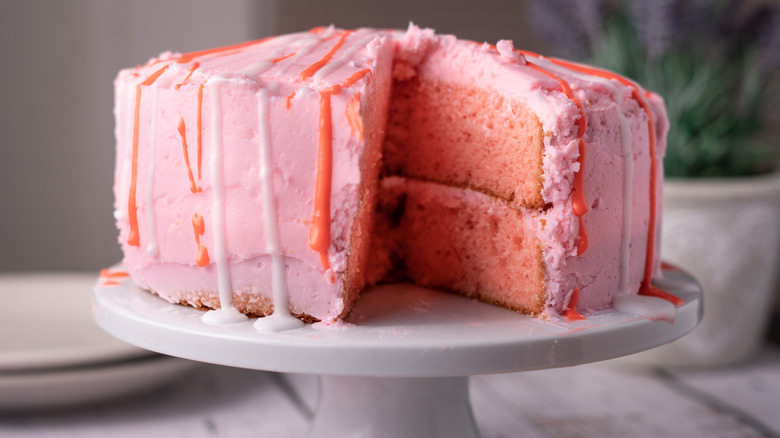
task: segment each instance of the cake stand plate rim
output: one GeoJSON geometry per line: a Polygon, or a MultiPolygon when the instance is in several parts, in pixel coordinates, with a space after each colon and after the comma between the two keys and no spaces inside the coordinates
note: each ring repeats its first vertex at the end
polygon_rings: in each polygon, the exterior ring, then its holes
{"type": "Polygon", "coordinates": [[[576,365],[624,356],[666,344],[693,330],[701,318],[702,290],[693,278],[680,270],[669,273],[679,287],[671,292],[685,299],[686,303],[678,308],[674,322],[658,321],[613,310],[589,315],[585,321],[571,322],[561,321],[545,322],[463,297],[408,285],[393,285],[370,291],[358,301],[352,315],[357,324],[338,327],[307,326],[285,332],[262,334],[253,329],[253,320],[238,324],[219,326],[206,325],[199,319],[203,312],[193,308],[173,305],[148,292],[135,287],[129,277],[118,286],[104,287],[98,280],[93,292],[93,315],[98,325],[113,336],[148,350],[198,361],[258,370],[312,374],[389,377],[445,377],[532,370],[576,365]],[[387,308],[377,309],[378,304],[394,296],[387,308]],[[381,292],[394,294],[375,300],[381,292]],[[401,304],[410,298],[414,298],[412,305],[401,304]]]}

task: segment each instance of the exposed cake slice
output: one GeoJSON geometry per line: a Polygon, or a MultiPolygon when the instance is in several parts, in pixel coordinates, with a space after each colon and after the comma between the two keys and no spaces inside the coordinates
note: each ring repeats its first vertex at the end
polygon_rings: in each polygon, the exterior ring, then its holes
{"type": "Polygon", "coordinates": [[[378,255],[373,279],[387,274],[423,285],[450,289],[529,314],[564,313],[574,297],[582,311],[609,307],[615,294],[636,293],[645,279],[649,284],[656,258],[651,234],[657,226],[658,210],[651,206],[650,191],[660,198],[660,185],[651,180],[651,173],[660,181],[666,125],[662,105],[656,95],[636,95],[638,87],[609,73],[514,50],[510,41],[502,41],[497,46],[481,45],[413,27],[396,41],[393,93],[384,152],[384,175],[408,178],[410,182],[393,181],[384,185],[394,207],[380,206],[380,212],[392,215],[378,226],[393,230],[397,244],[377,243],[378,255]],[[651,129],[659,141],[650,141],[651,129]]]}

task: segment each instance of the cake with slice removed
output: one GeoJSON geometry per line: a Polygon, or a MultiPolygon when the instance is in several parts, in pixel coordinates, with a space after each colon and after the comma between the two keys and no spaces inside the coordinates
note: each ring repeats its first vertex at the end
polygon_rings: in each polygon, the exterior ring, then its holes
{"type": "Polygon", "coordinates": [[[617,294],[651,293],[650,279],[657,268],[655,236],[658,227],[661,168],[667,125],[661,98],[612,73],[516,50],[508,40],[491,47],[412,26],[406,32],[325,28],[188,54],[166,53],[144,65],[122,71],[116,81],[116,137],[115,213],[126,267],[134,282],[167,300],[207,309],[232,309],[250,316],[290,313],[306,321],[343,319],[363,289],[381,281],[405,281],[450,290],[532,315],[554,316],[607,308],[617,294]]]}

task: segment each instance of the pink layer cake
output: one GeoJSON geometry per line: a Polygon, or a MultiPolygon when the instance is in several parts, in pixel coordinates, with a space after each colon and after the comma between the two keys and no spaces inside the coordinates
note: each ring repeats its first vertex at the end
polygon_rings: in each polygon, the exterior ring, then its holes
{"type": "Polygon", "coordinates": [[[121,71],[116,81],[116,217],[126,267],[136,284],[172,302],[252,316],[292,314],[306,321],[343,319],[363,289],[378,282],[399,280],[449,290],[532,315],[571,315],[608,307],[616,295],[654,293],[649,282],[658,267],[655,246],[667,122],[661,98],[614,74],[514,49],[510,41],[481,45],[412,26],[405,32],[324,28],[188,54],[166,53],[144,65],[121,71]]]}

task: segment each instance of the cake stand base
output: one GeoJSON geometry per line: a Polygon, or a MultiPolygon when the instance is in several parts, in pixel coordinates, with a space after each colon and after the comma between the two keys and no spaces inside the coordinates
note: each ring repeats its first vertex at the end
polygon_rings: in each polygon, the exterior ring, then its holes
{"type": "Polygon", "coordinates": [[[192,308],[172,305],[133,285],[129,278],[114,286],[98,283],[94,292],[93,316],[103,329],[122,340],[153,351],[198,361],[259,370],[322,375],[320,397],[309,435],[316,438],[343,437],[478,437],[468,395],[468,375],[541,369],[575,365],[624,356],[671,342],[694,328],[701,318],[701,291],[694,279],[679,271],[671,271],[664,284],[665,290],[684,299],[685,304],[677,308],[670,320],[657,320],[653,313],[640,315],[613,310],[586,315],[588,319],[570,322],[566,320],[542,321],[456,295],[405,285],[388,285],[365,292],[344,325],[335,327],[316,324],[277,333],[259,333],[250,321],[220,326],[205,325],[201,319],[203,312],[192,308]]]}
{"type": "Polygon", "coordinates": [[[479,438],[471,408],[468,390],[468,377],[399,378],[330,376],[321,376],[321,396],[309,435],[311,437],[365,437],[384,438],[407,437],[451,438],[479,438]]]}

